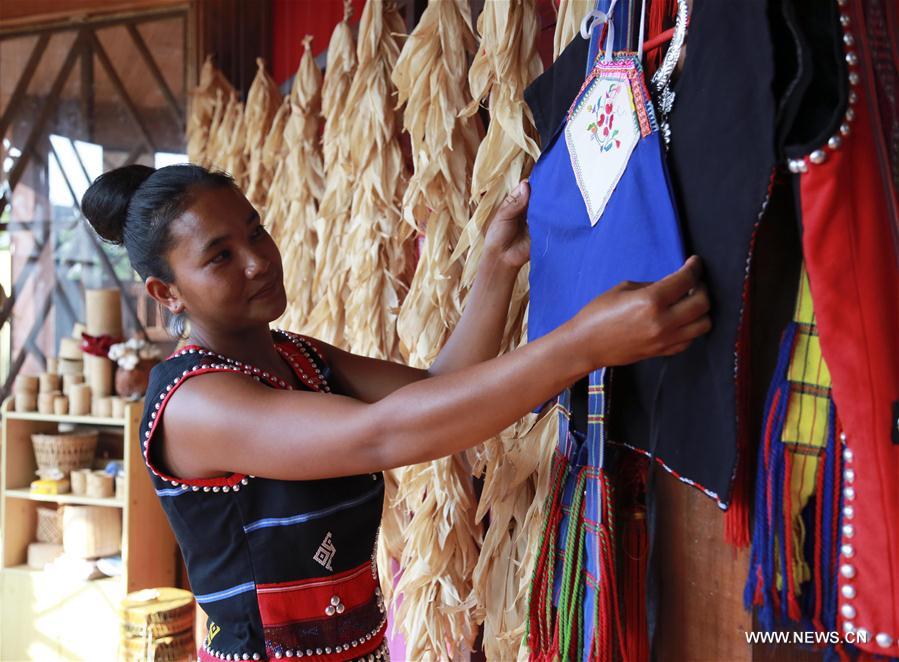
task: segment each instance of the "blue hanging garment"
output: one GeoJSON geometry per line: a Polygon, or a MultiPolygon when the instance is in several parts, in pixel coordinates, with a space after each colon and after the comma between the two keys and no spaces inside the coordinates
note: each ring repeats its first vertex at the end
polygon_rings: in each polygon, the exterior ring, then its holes
{"type": "MultiPolygon", "coordinates": [[[[588,59],[588,75],[567,116],[545,148],[530,177],[531,193],[528,215],[531,238],[529,340],[537,339],[568,321],[592,299],[625,280],[653,282],[679,269],[686,258],[665,164],[662,139],[637,54],[612,51],[616,44],[613,23],[601,12],[604,30],[593,27],[588,59]],[[605,52],[597,58],[601,33],[607,34],[605,52]]],[[[614,573],[614,534],[610,488],[604,469],[607,405],[607,369],[599,369],[589,375],[587,435],[583,436],[569,428],[570,392],[561,393],[560,436],[540,553],[532,582],[528,638],[532,659],[610,659],[616,647],[624,658],[614,573]]],[[[624,11],[621,3],[613,2],[607,13],[624,11]]]]}

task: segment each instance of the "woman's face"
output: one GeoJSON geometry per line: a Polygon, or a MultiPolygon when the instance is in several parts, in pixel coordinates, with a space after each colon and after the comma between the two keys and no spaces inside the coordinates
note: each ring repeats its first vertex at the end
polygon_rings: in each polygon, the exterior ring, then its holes
{"type": "Polygon", "coordinates": [[[172,286],[192,323],[205,331],[231,333],[255,326],[268,324],[282,315],[286,308],[286,297],[280,252],[268,232],[262,227],[258,213],[240,192],[232,188],[202,188],[193,193],[193,203],[171,224],[172,242],[167,258],[175,279],[172,286]]]}

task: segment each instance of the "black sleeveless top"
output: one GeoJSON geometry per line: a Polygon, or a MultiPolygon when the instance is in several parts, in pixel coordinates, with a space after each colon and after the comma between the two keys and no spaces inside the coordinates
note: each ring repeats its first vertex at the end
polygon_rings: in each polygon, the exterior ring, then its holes
{"type": "MultiPolygon", "coordinates": [[[[163,439],[155,434],[168,402],[187,379],[215,371],[247,375],[272,388],[291,389],[286,382],[259,369],[191,345],[180,350],[152,370],[141,429],[144,457],[157,493],[180,546],[196,600],[209,617],[207,638],[199,652],[199,660],[257,660],[305,657],[328,662],[361,658],[386,659],[386,616],[378,585],[375,550],[384,494],[382,473],[309,481],[274,480],[241,474],[209,479],[193,479],[169,475],[159,461],[163,439]]],[[[327,365],[312,339],[280,331],[273,333],[277,349],[308,391],[330,392],[327,365]]]]}

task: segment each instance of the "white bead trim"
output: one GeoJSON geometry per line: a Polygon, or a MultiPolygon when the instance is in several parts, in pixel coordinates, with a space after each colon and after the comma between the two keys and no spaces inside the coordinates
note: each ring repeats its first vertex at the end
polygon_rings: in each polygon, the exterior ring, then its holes
{"type": "Polygon", "coordinates": [[[202,647],[205,653],[215,658],[228,661],[233,660],[252,660],[257,661],[262,659],[262,655],[259,653],[227,653],[210,648],[205,642],[202,647]]]}
{"type": "Polygon", "coordinates": [[[787,166],[790,172],[796,174],[804,174],[808,172],[810,165],[818,165],[824,163],[831,153],[839,149],[842,144],[842,137],[849,135],[851,131],[851,124],[855,118],[855,111],[853,107],[858,100],[858,93],[853,89],[859,85],[860,77],[856,69],[860,63],[857,53],[852,48],[855,43],[855,39],[850,30],[851,19],[844,8],[845,3],[840,2],[840,23],[843,29],[843,39],[844,55],[849,71],[847,77],[850,87],[848,94],[848,105],[838,131],[827,140],[825,145],[813,151],[804,157],[787,160],[787,166]]]}
{"type": "MultiPolygon", "coordinates": [[[[848,601],[856,598],[857,590],[852,581],[857,575],[856,567],[847,561],[855,556],[855,547],[847,540],[854,536],[855,531],[853,524],[847,524],[842,527],[842,543],[840,549],[840,554],[843,561],[839,570],[843,580],[839,593],[840,606],[839,613],[845,620],[843,624],[843,632],[855,634],[857,643],[870,643],[874,641],[880,649],[887,649],[893,646],[897,638],[885,632],[880,632],[872,638],[870,631],[864,628],[860,628],[853,622],[858,616],[856,607],[848,601]]],[[[844,482],[855,482],[857,468],[848,466],[853,463],[854,454],[847,446],[842,452],[844,461],[843,476],[844,482]]],[[[853,505],[843,505],[843,516],[848,519],[852,519],[855,511],[853,505]]],[[[847,486],[844,490],[844,498],[855,499],[855,489],[847,486]]],[[[841,437],[841,441],[845,445],[846,437],[845,432],[841,437]]]]}
{"type": "MultiPolygon", "coordinates": [[[[158,415],[165,400],[182,381],[198,372],[209,370],[223,371],[247,375],[285,390],[294,390],[293,386],[278,377],[256,367],[202,348],[190,347],[175,353],[171,358],[177,358],[187,355],[196,355],[203,358],[200,363],[186,370],[169,384],[164,389],[150,414],[150,428],[145,431],[144,460],[154,475],[176,487],[183,487],[195,492],[200,491],[218,493],[238,492],[241,486],[247,485],[248,477],[237,473],[225,480],[231,481],[236,476],[241,476],[236,484],[214,485],[196,485],[197,481],[187,482],[162,474],[149,462],[149,441],[156,426],[158,415]],[[204,361],[215,361],[210,364],[204,361]]],[[[294,345],[304,356],[314,372],[314,378],[293,356],[276,344],[276,350],[286,360],[302,383],[307,387],[315,391],[330,393],[331,389],[310,353],[313,353],[324,364],[324,359],[311,342],[300,336],[280,329],[276,331],[294,345]]]]}
{"type": "MultiPolygon", "coordinates": [[[[274,652],[272,656],[277,659],[298,657],[317,655],[329,655],[333,653],[345,652],[363,645],[370,641],[380,633],[384,628],[386,624],[386,616],[382,616],[378,626],[363,636],[348,643],[338,644],[332,647],[319,648],[313,649],[309,648],[305,649],[286,649],[282,651],[274,652]]],[[[376,656],[371,659],[381,659],[388,651],[387,643],[385,640],[377,649],[368,655],[376,656]]],[[[364,656],[356,659],[369,659],[364,656]]]]}

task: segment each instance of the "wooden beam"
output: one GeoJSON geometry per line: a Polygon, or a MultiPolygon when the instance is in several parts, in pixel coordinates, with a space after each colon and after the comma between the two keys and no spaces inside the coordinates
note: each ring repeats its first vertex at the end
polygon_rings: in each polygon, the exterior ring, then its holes
{"type": "Polygon", "coordinates": [[[0,137],[5,136],[7,130],[12,121],[17,110],[20,102],[25,96],[29,84],[44,52],[47,46],[50,34],[42,34],[39,38],[31,52],[29,58],[13,91],[8,104],[0,120],[0,137]]]}
{"type": "Polygon", "coordinates": [[[175,98],[162,73],[156,61],[138,30],[134,24],[128,24],[127,29],[133,41],[157,85],[165,98],[182,133],[185,131],[185,118],[183,110],[175,98]]]}
{"type": "Polygon", "coordinates": [[[3,13],[0,19],[0,39],[33,35],[38,33],[78,29],[89,26],[96,28],[120,24],[124,21],[158,20],[183,14],[188,8],[190,0],[131,0],[125,2],[110,0],[3,0],[3,13]],[[57,11],[40,11],[35,5],[47,7],[48,1],[57,4],[57,11]],[[29,7],[16,11],[11,7],[12,3],[20,3],[29,7]]]}
{"type": "Polygon", "coordinates": [[[91,32],[90,37],[101,65],[106,72],[117,94],[123,103],[127,112],[138,128],[144,140],[152,151],[156,152],[154,142],[149,132],[143,122],[136,107],[128,94],[111,61],[108,55],[97,37],[95,32],[91,32]]]}
{"type": "Polygon", "coordinates": [[[14,190],[26,167],[30,156],[38,138],[42,135],[46,123],[52,111],[56,109],[60,94],[77,57],[79,52],[79,46],[84,36],[83,31],[79,33],[58,73],[39,115],[32,127],[24,144],[21,148],[21,154],[11,170],[8,178],[10,192],[14,190]]]}
{"type": "Polygon", "coordinates": [[[82,46],[81,61],[81,65],[80,69],[81,73],[81,111],[82,117],[85,123],[85,130],[89,141],[93,142],[94,136],[94,120],[95,98],[93,50],[91,40],[84,40],[82,46]]]}

